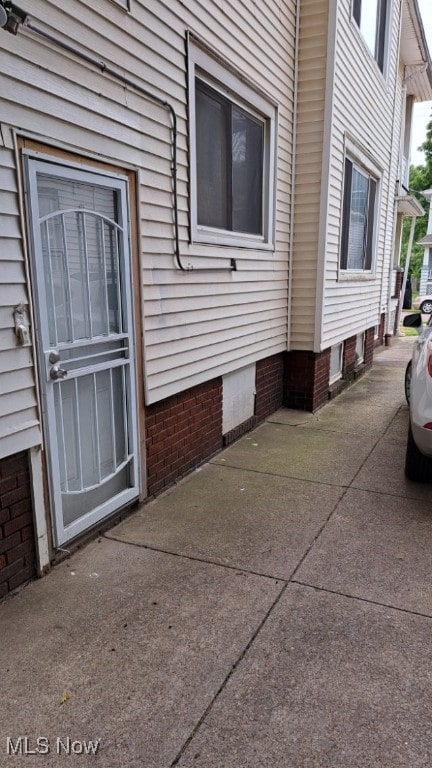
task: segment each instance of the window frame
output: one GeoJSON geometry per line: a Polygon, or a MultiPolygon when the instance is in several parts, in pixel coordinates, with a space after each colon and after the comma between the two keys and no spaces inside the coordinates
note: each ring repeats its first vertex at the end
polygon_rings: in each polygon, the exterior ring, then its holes
{"type": "Polygon", "coordinates": [[[352,5],[352,18],[355,23],[362,40],[366,47],[369,53],[375,61],[381,73],[385,76],[387,64],[388,37],[389,21],[392,11],[392,3],[387,0],[377,0],[377,18],[375,31],[374,50],[372,50],[361,28],[361,16],[363,0],[353,0],[352,5]]]}
{"type": "Polygon", "coordinates": [[[361,332],[356,335],[356,345],[355,352],[356,358],[355,363],[357,367],[364,363],[365,349],[365,332],[361,332]]]}
{"type": "Polygon", "coordinates": [[[329,377],[328,382],[330,386],[341,379],[343,375],[344,342],[342,341],[330,347],[329,370],[329,377]]]}
{"type": "Polygon", "coordinates": [[[275,197],[277,106],[270,100],[243,80],[226,65],[215,58],[188,37],[189,156],[190,176],[190,242],[221,245],[260,250],[274,250],[275,236],[275,197]],[[198,224],[197,185],[196,118],[195,109],[195,84],[197,79],[227,100],[263,123],[264,127],[262,186],[262,211],[263,233],[258,235],[210,227],[198,224]]]}
{"type": "MultiPolygon", "coordinates": [[[[373,279],[375,276],[377,247],[380,221],[380,206],[382,171],[363,150],[346,136],[345,141],[345,150],[343,160],[344,166],[341,203],[341,222],[339,247],[338,270],[339,279],[373,279]],[[373,230],[371,234],[367,233],[366,247],[363,254],[363,268],[353,268],[348,266],[348,258],[349,228],[345,229],[350,222],[351,212],[351,205],[348,211],[346,207],[348,198],[347,177],[347,166],[348,161],[358,171],[374,183],[373,220],[373,230]],[[365,265],[368,246],[370,250],[370,266],[365,265]],[[346,267],[344,265],[346,258],[346,267]]],[[[350,195],[352,192],[352,174],[349,180],[350,186],[350,195]]],[[[368,203],[368,213],[370,213],[370,197],[368,203]]],[[[370,194],[370,188],[368,184],[368,191],[370,194]]]]}
{"type": "Polygon", "coordinates": [[[111,0],[112,3],[121,9],[126,12],[130,12],[130,0],[111,0]]]}

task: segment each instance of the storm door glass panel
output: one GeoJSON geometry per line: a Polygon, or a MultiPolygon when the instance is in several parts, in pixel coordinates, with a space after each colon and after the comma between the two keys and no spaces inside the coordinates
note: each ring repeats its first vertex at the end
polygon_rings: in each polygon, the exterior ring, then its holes
{"type": "Polygon", "coordinates": [[[126,415],[127,399],[125,370],[122,365],[59,382],[54,390],[57,430],[59,441],[60,486],[65,514],[65,522],[69,524],[93,508],[97,504],[101,504],[128,484],[130,455],[131,448],[126,415]]]}
{"type": "Polygon", "coordinates": [[[120,277],[119,229],[116,223],[117,195],[113,190],[85,183],[60,179],[42,174],[38,177],[38,191],[40,204],[42,253],[51,345],[118,333],[124,331],[120,277]]]}

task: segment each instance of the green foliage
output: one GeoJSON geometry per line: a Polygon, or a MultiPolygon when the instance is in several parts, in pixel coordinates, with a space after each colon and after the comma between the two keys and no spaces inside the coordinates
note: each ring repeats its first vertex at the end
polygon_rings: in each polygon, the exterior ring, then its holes
{"type": "MultiPolygon", "coordinates": [[[[417,244],[419,240],[425,236],[427,228],[429,204],[425,199],[422,194],[424,190],[432,188],[432,120],[430,120],[427,126],[426,138],[420,148],[425,154],[425,165],[411,166],[409,181],[410,192],[419,200],[426,212],[424,216],[417,218],[410,264],[410,272],[414,276],[419,278],[424,256],[424,247],[417,244]]],[[[406,256],[411,225],[411,218],[406,218],[403,225],[401,255],[401,262],[404,266],[406,256]]]]}

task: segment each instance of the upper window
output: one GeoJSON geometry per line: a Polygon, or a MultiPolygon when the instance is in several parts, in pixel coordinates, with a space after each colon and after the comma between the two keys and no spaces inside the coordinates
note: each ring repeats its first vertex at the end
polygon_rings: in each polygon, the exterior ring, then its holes
{"type": "Polygon", "coordinates": [[[252,247],[271,247],[273,240],[273,203],[275,107],[199,48],[189,44],[190,130],[192,239],[196,241],[252,247]]]}
{"type": "Polygon", "coordinates": [[[384,68],[385,41],[386,29],[386,14],[387,0],[353,0],[353,16],[359,27],[363,37],[369,49],[376,60],[382,72],[384,68]]]}
{"type": "Polygon", "coordinates": [[[364,169],[348,158],[345,158],[344,196],[340,264],[342,270],[370,271],[372,267],[374,245],[375,215],[375,208],[377,181],[364,169]]]}

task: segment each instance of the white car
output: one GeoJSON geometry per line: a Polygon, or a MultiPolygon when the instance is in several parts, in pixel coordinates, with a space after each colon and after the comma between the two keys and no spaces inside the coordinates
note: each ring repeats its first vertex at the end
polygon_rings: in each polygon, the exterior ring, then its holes
{"type": "Polygon", "coordinates": [[[432,314],[429,319],[427,325],[423,327],[420,313],[406,315],[403,321],[403,326],[414,328],[418,331],[418,338],[414,341],[412,357],[407,367],[405,377],[405,392],[410,411],[410,421],[406,452],[405,473],[410,480],[424,482],[432,482],[432,314]]]}
{"type": "Polygon", "coordinates": [[[428,314],[432,314],[432,295],[425,295],[416,297],[412,305],[416,309],[420,309],[422,313],[428,314]]]}

